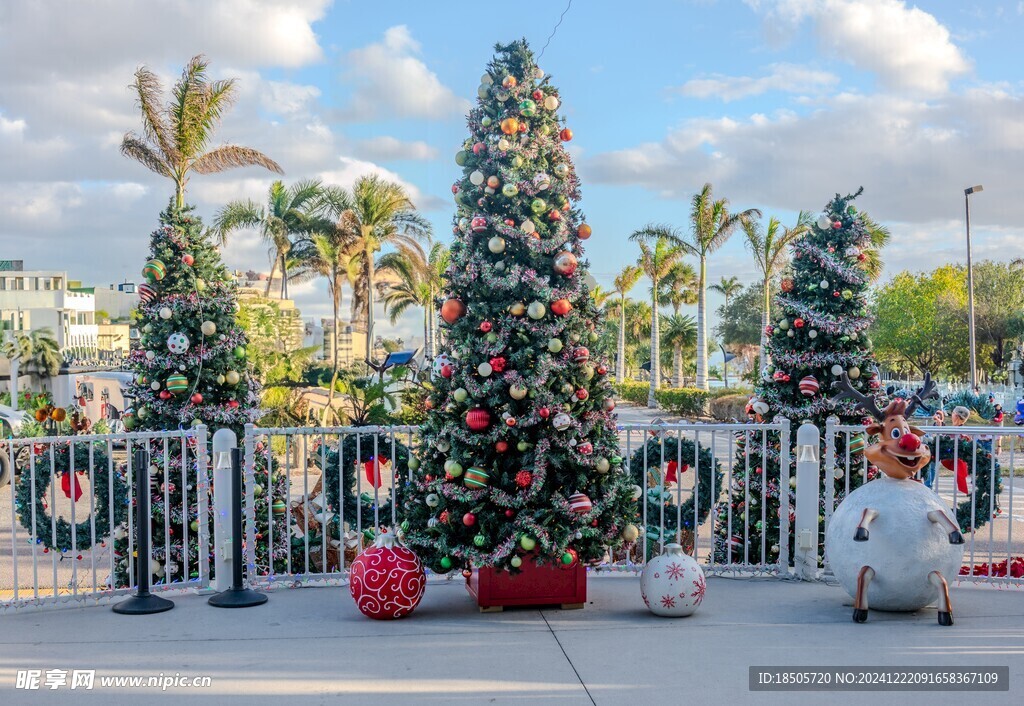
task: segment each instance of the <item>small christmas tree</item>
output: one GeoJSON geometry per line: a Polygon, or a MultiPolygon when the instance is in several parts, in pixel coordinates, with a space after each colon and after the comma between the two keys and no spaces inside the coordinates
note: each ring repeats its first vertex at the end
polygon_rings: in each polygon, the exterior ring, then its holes
{"type": "MultiPolygon", "coordinates": [[[[773,310],[776,320],[766,328],[769,363],[765,370],[765,378],[757,388],[755,406],[769,422],[782,415],[797,424],[807,419],[823,430],[828,416],[837,415],[842,424],[860,424],[865,416],[847,399],[833,406],[831,385],[845,372],[857,390],[876,395],[880,384],[866,331],[871,322],[867,305],[868,265],[873,261],[872,232],[879,229],[851,204],[863,189],[850,196],[835,195],[808,234],[793,243],[792,275],[783,277],[773,310]]],[[[715,563],[776,563],[779,559],[779,492],[790,493],[790,512],[795,506],[795,477],[791,477],[790,488],[779,488],[779,436],[770,434],[762,446],[760,433],[741,433],[733,472],[732,501],[719,504],[715,546],[715,563]]],[[[862,468],[865,437],[860,433],[850,438],[849,450],[843,434],[836,437],[836,458],[841,460],[834,479],[836,503],[863,482],[863,474],[843,472],[848,449],[851,468],[862,468]]],[[[790,458],[795,460],[795,432],[790,458]]],[[[822,433],[822,453],[818,458],[824,458],[825,437],[822,433]]],[[[825,497],[823,479],[819,497],[825,497]]]]}
{"type": "Polygon", "coordinates": [[[588,292],[581,244],[592,232],[574,205],[580,200],[579,182],[564,146],[573,136],[557,116],[561,96],[537,66],[525,40],[498,47],[478,90],[479,102],[467,117],[471,134],[456,158],[464,173],[452,188],[458,204],[446,293],[441,310],[447,341],[447,352],[436,360],[435,388],[427,401],[433,409],[424,425],[418,459],[411,461],[415,476],[405,502],[405,538],[435,571],[488,566],[515,570],[532,551],[541,562],[599,561],[624,531],[634,540],[636,528],[626,526],[635,512],[631,482],[621,467],[607,364],[587,349],[598,341],[599,313],[588,292]]]}
{"type": "MultiPolygon", "coordinates": [[[[160,431],[184,428],[201,424],[232,429],[241,441],[245,425],[257,416],[260,386],[247,369],[246,337],[235,321],[237,306],[235,285],[191,207],[178,208],[172,204],[160,215],[161,227],[151,234],[150,257],[142,271],[148,282],[139,286],[138,318],[141,335],[138,347],[131,352],[130,362],[136,373],[128,392],[135,402],[134,415],[126,415],[125,425],[133,430],[160,431]]],[[[185,451],[185,468],[183,473],[181,443],[156,441],[151,444],[152,571],[155,581],[173,582],[199,577],[199,507],[196,454],[206,452],[192,447],[185,451]]],[[[283,473],[269,483],[265,459],[260,455],[255,471],[257,534],[262,540],[267,531],[268,502],[286,501],[283,473]]],[[[118,587],[129,584],[126,534],[122,530],[115,541],[118,587]]],[[[289,543],[283,515],[275,515],[275,559],[283,559],[289,543]]],[[[257,566],[269,567],[267,540],[257,543],[257,566]]]]}

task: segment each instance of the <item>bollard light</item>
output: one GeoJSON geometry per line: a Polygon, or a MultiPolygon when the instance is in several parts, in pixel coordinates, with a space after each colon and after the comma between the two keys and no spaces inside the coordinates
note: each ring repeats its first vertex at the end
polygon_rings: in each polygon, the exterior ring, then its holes
{"type": "Polygon", "coordinates": [[[818,447],[810,444],[799,445],[798,452],[798,462],[804,462],[817,463],[818,459],[818,447]]]}
{"type": "Polygon", "coordinates": [[[230,451],[221,451],[216,453],[215,469],[231,469],[231,458],[230,451]]]}

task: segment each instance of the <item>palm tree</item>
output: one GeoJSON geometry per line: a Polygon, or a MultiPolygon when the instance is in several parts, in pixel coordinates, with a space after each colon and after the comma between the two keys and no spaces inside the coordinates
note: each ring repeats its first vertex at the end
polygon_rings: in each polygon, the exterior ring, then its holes
{"type": "Polygon", "coordinates": [[[404,187],[399,184],[386,181],[376,174],[358,178],[350,192],[337,187],[326,187],[321,195],[318,211],[321,216],[334,222],[336,229],[344,228],[352,247],[351,256],[358,272],[357,281],[353,296],[353,325],[361,321],[364,313],[366,324],[366,359],[372,359],[374,321],[373,316],[373,298],[375,274],[375,255],[385,245],[410,247],[418,247],[417,241],[430,239],[431,227],[428,221],[418,214],[404,187]]]}
{"type": "Polygon", "coordinates": [[[295,243],[296,266],[292,278],[301,281],[308,281],[318,277],[326,278],[332,301],[333,331],[332,338],[332,376],[327,405],[323,411],[322,423],[326,423],[328,413],[333,411],[333,401],[339,373],[338,338],[340,323],[340,308],[344,283],[354,280],[356,264],[352,256],[354,242],[350,235],[354,225],[346,223],[351,217],[347,214],[343,214],[339,227],[313,233],[307,238],[295,243]]]}
{"type": "Polygon", "coordinates": [[[627,340],[627,345],[623,355],[624,362],[628,361],[642,341],[650,338],[652,326],[652,315],[650,303],[644,301],[626,300],[624,308],[625,314],[625,329],[627,340]]]}
{"type": "Polygon", "coordinates": [[[879,255],[880,251],[889,241],[891,234],[887,227],[881,225],[872,220],[865,212],[859,212],[860,219],[869,236],[869,247],[864,249],[865,260],[863,266],[865,272],[871,282],[876,282],[881,275],[883,266],[879,255]]]}
{"type": "Polygon", "coordinates": [[[277,163],[256,149],[235,145],[223,145],[206,151],[215,128],[236,97],[236,79],[209,81],[207,77],[208,62],[201,54],[190,60],[171,92],[171,99],[161,107],[163,88],[157,76],[145,66],[138,68],[132,85],[142,115],[143,135],[131,131],[124,135],[120,149],[122,154],[141,163],[152,171],[173,180],[175,184],[175,203],[178,208],[184,207],[184,192],[191,172],[202,174],[219,173],[236,167],[260,166],[277,173],[284,173],[277,163]]]}
{"type": "Polygon", "coordinates": [[[806,233],[811,224],[811,217],[808,212],[800,211],[794,228],[786,228],[774,217],[769,218],[767,229],[762,230],[759,220],[752,218],[743,218],[742,227],[747,240],[747,246],[754,256],[758,268],[763,278],[763,299],[762,320],[759,359],[762,370],[767,367],[766,350],[767,335],[766,330],[770,320],[771,290],[773,280],[786,264],[789,245],[806,233]]]}
{"type": "Polygon", "coordinates": [[[736,214],[729,213],[727,198],[714,199],[712,184],[706,183],[698,194],[692,198],[690,217],[691,227],[690,232],[684,232],[667,225],[650,225],[635,234],[648,239],[663,237],[699,259],[697,330],[697,361],[696,386],[701,389],[708,389],[707,370],[707,336],[706,303],[707,257],[723,245],[743,219],[761,215],[759,210],[751,208],[736,214]]]}
{"type": "Polygon", "coordinates": [[[3,344],[2,353],[11,363],[11,375],[12,385],[11,390],[12,404],[17,405],[17,383],[19,363],[31,367],[31,372],[40,379],[55,376],[59,373],[63,360],[58,343],[51,328],[43,327],[27,333],[19,331],[3,344]]]}
{"type": "Polygon", "coordinates": [[[651,326],[651,362],[650,389],[648,399],[648,408],[657,407],[656,394],[661,382],[660,370],[659,301],[658,295],[661,279],[669,273],[672,267],[683,255],[683,248],[669,239],[650,234],[644,229],[633,233],[629,239],[638,243],[641,253],[638,262],[644,273],[652,281],[651,294],[652,321],[651,326]]]}
{"type": "Polygon", "coordinates": [[[388,271],[394,274],[399,282],[390,284],[384,292],[383,303],[393,325],[410,306],[422,307],[424,311],[424,328],[425,356],[429,359],[433,357],[433,345],[434,296],[440,287],[439,278],[447,268],[448,259],[448,249],[441,243],[434,243],[428,258],[418,247],[414,249],[403,247],[394,252],[388,253],[381,257],[378,268],[379,272],[388,271]]]}
{"type": "MultiPolygon", "coordinates": [[[[681,306],[694,304],[698,300],[696,291],[697,279],[696,273],[691,265],[685,262],[676,262],[661,282],[661,292],[659,292],[659,300],[667,300],[673,308],[674,314],[679,315],[681,306]]],[[[682,369],[681,350],[674,347],[673,352],[672,368],[674,372],[673,387],[682,387],[682,369]]]]}
{"type": "Polygon", "coordinates": [[[625,367],[626,300],[626,295],[636,284],[644,272],[640,267],[632,265],[626,265],[614,279],[614,291],[620,298],[619,305],[620,323],[617,344],[616,371],[616,380],[621,383],[624,379],[625,367]]]}
{"type": "Polygon", "coordinates": [[[287,299],[288,265],[288,256],[295,238],[309,232],[312,226],[309,208],[323,188],[319,180],[301,181],[288,188],[278,179],[269,187],[267,205],[263,207],[251,200],[233,201],[224,206],[215,217],[213,227],[223,245],[231,231],[244,228],[258,228],[263,240],[270,245],[273,253],[272,266],[265,293],[269,297],[273,280],[279,265],[281,269],[281,299],[287,299]]]}
{"type": "Polygon", "coordinates": [[[590,296],[596,307],[600,309],[603,308],[613,294],[614,293],[606,290],[604,290],[599,284],[589,291],[590,296]]]}
{"type": "Polygon", "coordinates": [[[665,328],[662,334],[663,342],[672,347],[673,354],[672,356],[674,387],[682,387],[682,373],[683,349],[691,347],[696,343],[696,325],[692,317],[674,313],[664,319],[665,328]]]}
{"type": "MultiPolygon", "coordinates": [[[[737,277],[732,276],[728,278],[721,277],[719,283],[710,285],[709,289],[723,295],[725,302],[725,308],[728,309],[730,297],[739,293],[743,288],[737,277]]],[[[727,381],[728,376],[728,362],[725,358],[725,353],[723,352],[723,375],[727,381]]],[[[723,340],[723,351],[725,346],[730,342],[723,340]]]]}

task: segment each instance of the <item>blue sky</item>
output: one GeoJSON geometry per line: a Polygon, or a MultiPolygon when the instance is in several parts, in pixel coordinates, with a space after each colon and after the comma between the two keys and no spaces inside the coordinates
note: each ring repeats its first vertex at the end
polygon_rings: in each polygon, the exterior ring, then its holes
{"type": "MultiPolygon", "coordinates": [[[[893,229],[893,242],[884,255],[888,271],[923,269],[963,258],[962,188],[975,183],[986,184],[972,205],[979,257],[1017,257],[1024,242],[1019,166],[1024,160],[1020,67],[1024,2],[924,2],[917,6],[896,0],[689,0],[629,3],[575,0],[540,61],[563,95],[563,111],[576,136],[571,147],[584,183],[584,209],[596,231],[587,248],[595,276],[606,287],[621,265],[636,259],[627,235],[649,221],[685,225],[689,197],[707,180],[737,208],[756,207],[789,223],[800,208],[816,211],[836,192],[866,187],[860,206],[893,229]]],[[[408,183],[442,239],[450,234],[450,185],[459,173],[452,157],[465,135],[464,114],[496,42],[525,36],[539,52],[565,6],[562,2],[478,3],[347,2],[343,0],[156,0],[145,7],[124,1],[99,0],[84,7],[72,2],[6,4],[0,11],[0,60],[22,68],[0,78],[0,179],[10,197],[0,209],[3,257],[26,259],[32,266],[67,268],[75,277],[99,283],[134,278],[168,185],[116,154],[118,135],[138,125],[126,86],[136,65],[143,62],[171,78],[190,55],[205,51],[217,74],[239,77],[241,98],[220,136],[263,149],[284,165],[289,180],[317,175],[343,184],[368,171],[381,171],[408,183]],[[83,234],[98,246],[81,248],[83,234]]],[[[206,217],[227,199],[263,196],[271,177],[251,169],[194,181],[189,194],[206,217]]],[[[710,260],[709,277],[756,278],[738,236],[710,260]]],[[[265,249],[250,233],[230,242],[225,257],[233,266],[265,268],[265,249]]],[[[304,314],[325,315],[329,305],[322,287],[310,285],[296,295],[304,314]]],[[[398,326],[407,336],[418,328],[412,314],[398,326]]]]}

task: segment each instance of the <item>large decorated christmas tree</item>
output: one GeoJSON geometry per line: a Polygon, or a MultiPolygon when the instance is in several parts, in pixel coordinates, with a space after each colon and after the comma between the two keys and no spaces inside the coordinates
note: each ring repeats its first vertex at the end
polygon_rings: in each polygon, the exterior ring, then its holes
{"type": "MultiPolygon", "coordinates": [[[[255,419],[259,402],[259,384],[248,372],[245,334],[236,324],[237,301],[235,285],[198,218],[189,207],[178,208],[172,204],[160,215],[161,226],[150,235],[150,257],[142,271],[147,281],[139,286],[138,324],[141,336],[129,359],[136,375],[128,390],[136,405],[124,422],[133,431],[159,431],[183,429],[203,423],[215,429],[225,427],[235,431],[241,444],[244,425],[255,419]]],[[[199,541],[200,511],[197,454],[206,452],[193,446],[183,451],[178,441],[151,443],[151,532],[153,553],[150,564],[155,582],[174,582],[198,578],[201,550],[199,541]]],[[[269,570],[268,500],[284,500],[284,476],[276,472],[272,483],[268,481],[265,462],[255,468],[257,535],[257,553],[256,566],[269,570]]],[[[128,537],[123,530],[115,535],[116,586],[129,585],[129,570],[138,559],[128,556],[128,537]]],[[[274,515],[274,554],[279,567],[288,550],[289,539],[282,515],[274,515]]]]}
{"type": "MultiPolygon", "coordinates": [[[[834,197],[806,235],[792,245],[792,272],[784,276],[772,310],[774,321],[766,328],[768,365],[757,388],[755,406],[767,422],[784,416],[796,425],[808,420],[824,430],[827,418],[835,414],[843,424],[860,424],[865,417],[849,399],[833,404],[833,385],[845,372],[854,388],[867,394],[877,394],[880,385],[866,332],[871,322],[867,303],[873,224],[859,213],[852,203],[862,190],[854,195],[834,197]]],[[[719,504],[715,544],[715,561],[723,563],[775,563],[779,557],[779,493],[789,493],[791,513],[795,505],[795,477],[791,477],[790,488],[779,488],[779,435],[768,434],[764,444],[759,433],[741,433],[733,475],[731,501],[719,504]]],[[[833,479],[823,479],[819,497],[824,498],[826,481],[835,483],[836,503],[863,482],[863,473],[851,473],[849,478],[844,471],[848,448],[851,469],[863,468],[864,436],[858,433],[849,439],[839,434],[836,439],[837,470],[833,479]]],[[[822,433],[822,459],[826,439],[822,433]]]]}
{"type": "Polygon", "coordinates": [[[404,504],[406,540],[435,571],[490,566],[514,571],[526,560],[567,564],[602,559],[607,546],[618,544],[624,531],[634,539],[632,485],[621,465],[607,364],[588,350],[598,339],[599,314],[588,292],[582,244],[592,233],[576,206],[580,198],[579,181],[564,145],[573,135],[558,116],[561,96],[536,64],[525,40],[499,47],[481,82],[477,106],[468,113],[470,135],[455,158],[464,172],[453,188],[457,205],[451,259],[441,311],[447,347],[435,364],[437,372],[418,457],[411,462],[415,476],[404,504]]]}

